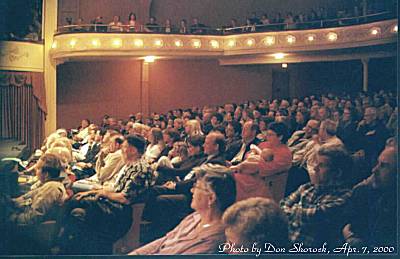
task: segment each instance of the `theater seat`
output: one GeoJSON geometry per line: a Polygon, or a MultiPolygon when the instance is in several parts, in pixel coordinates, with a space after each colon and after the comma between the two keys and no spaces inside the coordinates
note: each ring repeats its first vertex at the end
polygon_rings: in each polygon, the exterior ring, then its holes
{"type": "Polygon", "coordinates": [[[145,205],[145,203],[138,203],[132,205],[132,224],[128,232],[121,238],[114,243],[113,250],[114,254],[126,254],[131,251],[139,247],[140,245],[140,228],[142,221],[142,216],[145,205]]]}
{"type": "Polygon", "coordinates": [[[267,186],[270,191],[271,198],[279,204],[280,200],[284,198],[285,191],[288,177],[288,170],[285,171],[279,172],[275,174],[265,177],[265,179],[267,186]]]}

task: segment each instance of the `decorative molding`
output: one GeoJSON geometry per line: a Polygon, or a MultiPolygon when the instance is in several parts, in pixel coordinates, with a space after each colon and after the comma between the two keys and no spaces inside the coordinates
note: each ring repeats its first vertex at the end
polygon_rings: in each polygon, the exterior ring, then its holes
{"type": "Polygon", "coordinates": [[[0,44],[0,70],[11,70],[22,71],[43,72],[43,45],[41,44],[25,42],[9,41],[2,41],[0,44]]]}
{"type": "Polygon", "coordinates": [[[54,42],[50,54],[53,59],[79,58],[86,57],[130,57],[137,58],[149,55],[154,55],[167,58],[194,58],[198,57],[219,58],[234,56],[261,55],[283,52],[289,53],[310,51],[333,50],[381,45],[397,42],[397,32],[392,30],[397,24],[397,19],[366,24],[322,29],[269,32],[228,35],[190,35],[168,34],[88,33],[69,33],[54,36],[54,42]]]}

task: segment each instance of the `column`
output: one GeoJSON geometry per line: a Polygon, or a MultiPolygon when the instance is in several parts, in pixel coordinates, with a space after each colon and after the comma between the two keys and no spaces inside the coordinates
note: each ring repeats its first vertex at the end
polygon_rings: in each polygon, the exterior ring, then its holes
{"type": "Polygon", "coordinates": [[[44,69],[44,82],[46,94],[47,115],[45,125],[45,136],[48,136],[52,132],[56,130],[56,66],[55,61],[51,60],[49,53],[53,42],[53,35],[57,28],[57,8],[58,0],[47,0],[43,2],[43,23],[42,27],[44,35],[44,69]]]}
{"type": "Polygon", "coordinates": [[[363,59],[361,59],[363,66],[363,91],[366,92],[368,91],[368,65],[369,59],[367,58],[363,59]]]}
{"type": "Polygon", "coordinates": [[[141,82],[141,112],[143,116],[148,117],[150,114],[149,101],[149,71],[150,65],[148,62],[142,61],[142,65],[141,82]]]}

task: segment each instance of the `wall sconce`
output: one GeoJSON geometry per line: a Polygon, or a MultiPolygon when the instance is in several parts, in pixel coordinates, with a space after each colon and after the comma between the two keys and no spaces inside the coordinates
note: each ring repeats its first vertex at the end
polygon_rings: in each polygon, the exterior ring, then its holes
{"type": "Polygon", "coordinates": [[[284,53],[276,53],[272,55],[275,57],[274,58],[278,60],[281,59],[282,59],[287,55],[284,53]]]}
{"type": "Polygon", "coordinates": [[[99,40],[100,39],[92,39],[91,43],[93,47],[99,47],[101,44],[99,40]]]}
{"type": "Polygon", "coordinates": [[[142,39],[135,39],[133,43],[135,47],[143,47],[144,44],[142,39]]]}
{"type": "Polygon", "coordinates": [[[77,40],[75,39],[71,39],[69,42],[70,47],[73,48],[76,46],[77,40]]]}
{"type": "Polygon", "coordinates": [[[193,39],[192,42],[192,47],[195,48],[200,48],[201,46],[201,41],[197,39],[193,39]]]}
{"type": "Polygon", "coordinates": [[[183,42],[180,40],[175,40],[174,43],[175,46],[178,47],[182,47],[183,46],[183,42]]]}
{"type": "Polygon", "coordinates": [[[270,46],[274,44],[275,42],[275,37],[273,36],[267,36],[264,40],[264,44],[270,46]]]}
{"type": "Polygon", "coordinates": [[[160,39],[156,39],[154,42],[154,46],[158,47],[162,47],[163,45],[163,41],[160,39]]]}
{"type": "Polygon", "coordinates": [[[147,63],[153,63],[155,60],[156,59],[155,56],[145,56],[144,58],[144,62],[147,63]]]}
{"type": "Polygon", "coordinates": [[[291,44],[295,43],[296,39],[293,35],[288,35],[286,38],[288,43],[291,44]]]}
{"type": "Polygon", "coordinates": [[[218,48],[219,48],[219,42],[216,40],[211,40],[210,42],[210,46],[215,49],[218,48]]]}
{"type": "Polygon", "coordinates": [[[254,45],[255,44],[255,40],[251,38],[250,38],[246,40],[246,44],[250,47],[254,45]]]}
{"type": "Polygon", "coordinates": [[[112,46],[115,48],[120,48],[122,45],[122,40],[119,38],[115,38],[117,39],[113,39],[112,42],[112,46]]]}
{"type": "Polygon", "coordinates": [[[309,42],[313,42],[316,38],[316,36],[312,34],[307,36],[307,41],[309,42]]]}
{"type": "Polygon", "coordinates": [[[229,41],[228,39],[227,46],[231,48],[235,46],[236,45],[236,41],[234,39],[230,39],[229,41]]]}
{"type": "Polygon", "coordinates": [[[329,32],[327,35],[328,40],[331,41],[336,41],[338,37],[338,35],[337,34],[333,32],[329,32]]]}
{"type": "Polygon", "coordinates": [[[381,30],[379,27],[373,27],[372,29],[371,27],[370,33],[371,35],[376,36],[376,35],[380,34],[381,30]]]}
{"type": "Polygon", "coordinates": [[[284,69],[287,69],[288,65],[287,63],[282,63],[281,67],[284,69]]]}

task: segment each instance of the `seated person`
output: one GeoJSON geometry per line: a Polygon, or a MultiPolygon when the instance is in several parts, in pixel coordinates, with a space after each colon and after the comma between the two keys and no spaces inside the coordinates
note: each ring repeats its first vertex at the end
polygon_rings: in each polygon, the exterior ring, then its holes
{"type": "Polygon", "coordinates": [[[343,233],[346,241],[353,246],[392,246],[396,247],[397,213],[396,182],[397,173],[396,169],[397,159],[397,147],[387,146],[380,155],[378,159],[378,164],[373,168],[371,176],[357,185],[353,189],[353,194],[351,200],[350,212],[351,212],[349,224],[344,228],[343,233]]]}
{"type": "Polygon", "coordinates": [[[227,209],[224,213],[222,219],[223,223],[226,227],[225,232],[227,244],[220,248],[219,252],[224,253],[232,253],[232,246],[240,248],[242,245],[246,248],[250,248],[256,243],[260,248],[265,249],[264,244],[266,243],[270,243],[277,247],[286,247],[288,244],[288,224],[286,216],[277,204],[272,199],[261,198],[251,198],[237,202],[227,209]]]}
{"type": "Polygon", "coordinates": [[[343,244],[341,237],[341,231],[346,222],[346,208],[351,195],[351,190],[349,184],[352,160],[345,150],[339,146],[325,145],[320,147],[317,153],[317,163],[315,169],[315,181],[300,186],[296,191],[286,198],[281,201],[280,205],[282,209],[287,215],[289,224],[289,238],[292,243],[303,242],[304,246],[319,247],[325,242],[330,246],[334,247],[343,244]]]}
{"type": "Polygon", "coordinates": [[[60,159],[56,155],[47,153],[40,158],[36,166],[36,173],[42,185],[36,189],[29,192],[19,197],[14,199],[15,208],[14,212],[11,216],[11,221],[20,224],[33,224],[42,222],[51,218],[51,213],[64,203],[68,196],[65,188],[60,177],[60,174],[63,170],[60,159]]]}
{"type": "Polygon", "coordinates": [[[153,16],[151,16],[148,23],[145,24],[144,31],[147,32],[154,32],[156,33],[160,31],[160,27],[158,23],[157,25],[156,18],[153,16]]]}
{"type": "Polygon", "coordinates": [[[144,154],[144,159],[150,163],[150,164],[156,162],[156,158],[157,159],[164,148],[165,145],[162,132],[159,128],[151,128],[147,135],[147,139],[149,143],[144,154]]]}
{"type": "Polygon", "coordinates": [[[123,30],[122,24],[120,20],[120,17],[118,16],[114,16],[113,19],[113,21],[109,23],[108,27],[108,31],[111,32],[122,32],[123,30]]]}
{"type": "Polygon", "coordinates": [[[127,137],[122,146],[123,160],[125,164],[117,176],[113,189],[107,189],[105,188],[78,193],[68,204],[67,212],[67,216],[64,223],[64,233],[61,251],[65,253],[72,254],[85,252],[91,254],[110,254],[112,251],[112,244],[127,232],[131,224],[132,218],[131,204],[143,201],[147,190],[154,182],[153,174],[149,165],[142,157],[145,149],[145,141],[143,137],[131,135],[127,137]]]}
{"type": "Polygon", "coordinates": [[[74,191],[80,191],[89,190],[95,188],[99,189],[103,185],[109,182],[109,184],[113,183],[113,178],[118,172],[120,168],[118,165],[122,163],[122,153],[121,146],[124,140],[121,135],[116,135],[111,138],[109,145],[101,150],[97,159],[95,167],[96,174],[88,178],[84,179],[74,182],[72,187],[74,191]]]}
{"type": "Polygon", "coordinates": [[[158,254],[162,255],[183,254],[202,254],[213,253],[217,251],[219,245],[225,241],[224,228],[221,219],[223,213],[227,207],[234,203],[235,199],[235,185],[234,180],[229,171],[226,167],[218,165],[207,164],[195,169],[196,181],[191,190],[193,197],[191,205],[195,212],[186,217],[176,228],[161,238],[131,252],[130,255],[149,255],[158,254]]]}

